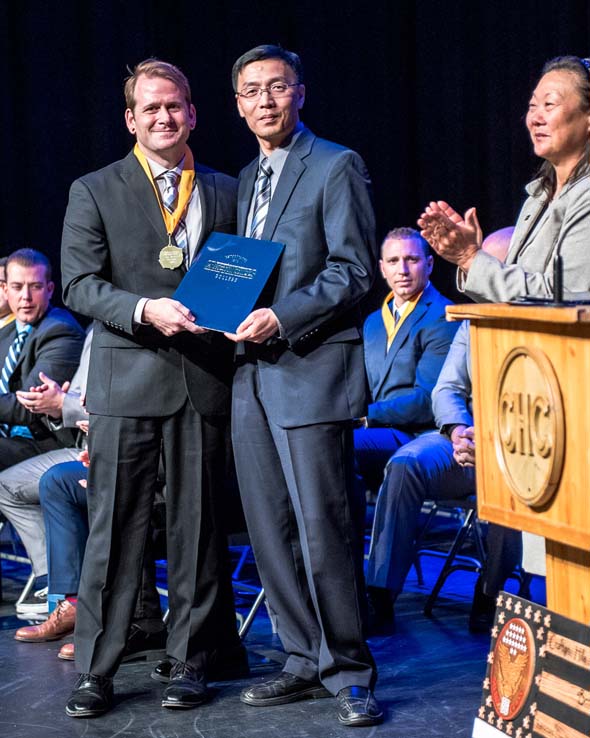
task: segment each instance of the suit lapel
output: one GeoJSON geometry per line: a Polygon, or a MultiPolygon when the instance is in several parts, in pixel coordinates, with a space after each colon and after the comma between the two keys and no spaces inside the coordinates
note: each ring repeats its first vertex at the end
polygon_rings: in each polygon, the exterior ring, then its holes
{"type": "Polygon", "coordinates": [[[0,367],[0,372],[4,365],[10,346],[16,337],[16,323],[14,321],[4,326],[0,331],[0,350],[1,354],[0,367]]]}
{"type": "Polygon", "coordinates": [[[376,314],[375,316],[370,318],[367,324],[364,336],[365,350],[365,363],[371,391],[373,397],[377,397],[377,389],[380,385],[382,380],[382,374],[386,357],[387,336],[384,324],[380,314],[376,314]]]}
{"type": "Polygon", "coordinates": [[[397,355],[401,349],[406,343],[414,326],[419,322],[428,310],[431,304],[432,299],[424,293],[415,308],[402,323],[385,358],[383,370],[378,385],[374,391],[374,396],[377,396],[385,381],[389,373],[397,355]]]}
{"type": "MultiPolygon", "coordinates": [[[[11,378],[14,377],[28,354],[30,353],[33,340],[38,330],[38,327],[45,318],[50,313],[52,309],[51,305],[43,317],[35,326],[32,326],[23,345],[22,349],[14,366],[11,378]]],[[[10,328],[4,341],[4,335],[0,336],[0,351],[2,351],[2,358],[0,366],[0,372],[2,368],[9,349],[17,334],[16,322],[12,322],[7,328],[10,328]]]]}
{"type": "Polygon", "coordinates": [[[300,178],[307,167],[303,160],[310,153],[315,136],[309,130],[304,128],[289,153],[280,176],[276,190],[272,197],[262,236],[262,238],[272,240],[275,231],[281,216],[300,178]]]}
{"type": "Polygon", "coordinates": [[[545,199],[541,198],[534,198],[532,201],[525,205],[521,216],[512,238],[510,247],[505,262],[507,264],[514,264],[523,247],[527,242],[529,236],[542,214],[547,204],[545,199]]]}
{"type": "MultiPolygon", "coordinates": [[[[262,236],[263,239],[272,239],[281,216],[300,177],[307,168],[303,160],[310,153],[315,137],[309,130],[304,128],[289,153],[280,176],[276,191],[273,193],[262,236]]],[[[258,157],[241,173],[238,196],[238,233],[244,236],[246,227],[249,208],[253,195],[259,160],[258,157]]]]}
{"type": "Polygon", "coordinates": [[[257,158],[241,172],[239,181],[237,215],[238,235],[246,235],[245,231],[246,229],[249,207],[253,194],[259,159],[257,158]]]}
{"type": "Polygon", "coordinates": [[[131,151],[125,159],[125,163],[121,175],[137,203],[139,209],[141,209],[155,232],[155,236],[163,247],[166,244],[168,239],[166,229],[157,199],[152,186],[146,175],[134,154],[131,151]]]}
{"type": "Polygon", "coordinates": [[[195,188],[200,199],[201,206],[202,224],[201,231],[198,242],[196,246],[193,258],[194,259],[198,253],[206,237],[212,232],[214,224],[215,206],[216,195],[214,178],[210,173],[200,172],[196,167],[195,171],[196,183],[195,188]]]}

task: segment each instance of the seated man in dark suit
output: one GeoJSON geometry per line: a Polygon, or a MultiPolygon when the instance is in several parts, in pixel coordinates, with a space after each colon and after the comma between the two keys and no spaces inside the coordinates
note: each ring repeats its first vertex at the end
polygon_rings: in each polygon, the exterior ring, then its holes
{"type": "MultiPolygon", "coordinates": [[[[45,255],[32,249],[20,249],[9,256],[2,268],[0,290],[14,319],[8,321],[2,320],[0,331],[0,471],[5,470],[20,461],[61,446],[60,442],[45,424],[18,401],[17,392],[38,383],[40,371],[50,375],[60,384],[70,380],[78,365],[85,333],[68,311],[49,305],[54,287],[51,277],[51,264],[45,255]]],[[[42,591],[46,584],[46,564],[43,555],[33,561],[34,572],[37,576],[36,591],[42,591]]],[[[0,513],[16,524],[12,496],[4,494],[0,487],[0,513]]],[[[34,605],[43,607],[47,604],[40,598],[34,605]]],[[[0,299],[0,315],[7,310],[0,299]]]]}
{"type": "Polygon", "coordinates": [[[368,316],[364,327],[365,361],[372,399],[366,418],[361,419],[363,427],[355,431],[355,454],[357,470],[368,489],[376,493],[383,479],[383,470],[391,455],[421,432],[435,427],[431,406],[430,396],[457,328],[457,324],[445,322],[445,306],[451,303],[428,281],[434,266],[428,243],[412,228],[398,228],[388,233],[381,247],[380,270],[390,289],[382,308],[368,316]]]}
{"type": "MultiPolygon", "coordinates": [[[[466,497],[475,494],[473,427],[468,325],[466,321],[459,327],[432,394],[432,405],[437,427],[441,430],[423,434],[401,448],[389,461],[377,503],[367,570],[367,581],[373,604],[382,619],[393,615],[392,605],[402,588],[415,556],[415,538],[420,510],[426,499],[440,500],[466,497]]],[[[490,524],[487,542],[488,560],[477,584],[470,624],[472,630],[484,629],[493,613],[495,594],[521,559],[521,532],[490,524]]],[[[489,253],[503,255],[507,246],[507,231],[501,231],[497,237],[489,236],[484,246],[489,253]]]]}
{"type": "Polygon", "coordinates": [[[21,249],[9,255],[6,265],[6,282],[3,289],[15,320],[0,329],[0,360],[1,364],[0,387],[0,471],[22,460],[54,448],[58,448],[60,444],[49,428],[17,401],[16,391],[38,384],[39,372],[45,373],[61,385],[71,379],[78,365],[85,333],[70,313],[63,309],[52,307],[50,303],[54,288],[49,259],[34,249],[21,249]]]}
{"type": "Polygon", "coordinates": [[[79,365],[71,381],[61,385],[43,373],[39,378],[42,383],[16,392],[16,399],[30,413],[41,419],[58,438],[62,446],[38,455],[32,456],[0,472],[0,510],[11,522],[18,534],[26,550],[36,577],[36,582],[31,595],[16,605],[17,613],[24,616],[40,616],[48,612],[47,589],[47,577],[48,569],[45,528],[39,494],[39,482],[44,473],[54,465],[76,460],[82,445],[83,435],[76,426],[78,421],[88,419],[80,399],[85,395],[92,334],[91,329],[86,337],[79,365]]]}

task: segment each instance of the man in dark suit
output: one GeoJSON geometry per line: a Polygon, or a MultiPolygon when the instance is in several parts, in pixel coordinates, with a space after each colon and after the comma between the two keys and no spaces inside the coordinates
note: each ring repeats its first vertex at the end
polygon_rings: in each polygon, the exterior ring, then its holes
{"type": "Polygon", "coordinates": [[[370,181],[363,161],[355,152],[318,138],[298,120],[305,94],[299,57],[277,46],[260,46],[241,56],[233,67],[233,81],[239,112],[257,138],[261,154],[241,172],[238,196],[238,233],[284,243],[285,247],[278,271],[256,308],[238,327],[233,339],[239,343],[232,412],[232,430],[238,477],[248,526],[259,570],[288,658],[279,677],[247,688],[240,697],[246,704],[263,706],[337,694],[340,721],[349,725],[370,725],[383,717],[372,691],[376,678],[375,665],[362,634],[360,607],[363,577],[356,567],[355,522],[353,517],[352,418],[365,414],[366,392],[358,302],[371,286],[376,260],[370,181]]]}
{"type": "Polygon", "coordinates": [[[380,271],[390,290],[381,309],[368,316],[364,326],[365,362],[372,399],[367,415],[360,420],[363,427],[355,431],[355,455],[358,471],[370,491],[377,492],[383,480],[383,470],[390,456],[399,448],[422,432],[435,427],[430,396],[458,325],[445,320],[445,307],[450,303],[429,281],[433,266],[433,259],[428,244],[415,229],[398,227],[387,234],[381,248],[380,271]]]}
{"type": "Polygon", "coordinates": [[[70,380],[77,369],[84,340],[84,331],[68,311],[49,305],[55,287],[51,279],[51,265],[46,256],[34,249],[20,249],[9,255],[6,264],[6,281],[2,287],[15,320],[0,329],[0,368],[2,375],[0,382],[0,471],[26,459],[60,446],[59,442],[45,424],[18,401],[16,392],[38,384],[40,371],[50,376],[60,384],[70,380]],[[23,342],[19,344],[19,335],[23,342]]]}
{"type": "Polygon", "coordinates": [[[75,635],[77,667],[82,674],[65,710],[72,717],[88,717],[107,711],[112,704],[112,679],[122,657],[140,582],[143,549],[151,511],[161,450],[166,466],[168,578],[171,619],[166,652],[176,661],[161,704],[166,707],[192,707],[206,700],[206,671],[211,650],[225,649],[246,657],[237,636],[226,545],[218,510],[224,481],[225,444],[232,375],[231,344],[221,335],[206,332],[186,307],[171,298],[191,260],[211,230],[235,231],[235,180],[194,164],[187,141],[196,116],[187,79],[175,66],[153,59],[140,63],[126,82],[126,125],[138,143],[126,158],[74,182],[65,219],[62,246],[64,299],[71,307],[96,319],[86,402],[90,414],[88,499],[90,527],[78,598],[75,635]]]}

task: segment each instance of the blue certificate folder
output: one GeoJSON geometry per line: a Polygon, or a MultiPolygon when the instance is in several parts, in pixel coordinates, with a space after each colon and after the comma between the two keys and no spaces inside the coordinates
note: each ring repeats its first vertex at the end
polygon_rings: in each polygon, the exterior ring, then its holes
{"type": "Polygon", "coordinates": [[[239,325],[252,310],[282,253],[284,245],[276,242],[249,238],[228,234],[213,232],[204,244],[172,297],[191,310],[198,325],[213,330],[234,333],[239,325]]]}

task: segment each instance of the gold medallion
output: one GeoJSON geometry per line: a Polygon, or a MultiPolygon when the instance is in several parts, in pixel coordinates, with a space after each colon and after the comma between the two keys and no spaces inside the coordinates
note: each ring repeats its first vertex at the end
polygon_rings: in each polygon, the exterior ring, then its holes
{"type": "Polygon", "coordinates": [[[162,268],[167,269],[175,269],[182,265],[184,258],[184,250],[169,243],[162,248],[159,254],[159,263],[162,268]]]}

